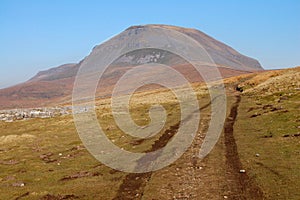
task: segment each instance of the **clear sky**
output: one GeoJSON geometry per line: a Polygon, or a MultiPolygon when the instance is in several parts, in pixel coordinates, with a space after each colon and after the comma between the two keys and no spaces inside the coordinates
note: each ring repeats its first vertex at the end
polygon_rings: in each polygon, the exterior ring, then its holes
{"type": "Polygon", "coordinates": [[[0,0],[0,67],[1,73],[0,88],[16,84],[27,80],[39,71],[51,68],[65,63],[78,62],[87,55],[95,45],[120,32],[132,25],[145,24],[168,24],[198,29],[234,48],[243,54],[258,59],[265,69],[293,67],[300,64],[300,0],[272,0],[268,1],[254,0],[232,0],[206,1],[196,0],[192,1],[162,0],[133,0],[121,1],[111,0],[107,1],[69,0],[19,0],[0,0]]]}

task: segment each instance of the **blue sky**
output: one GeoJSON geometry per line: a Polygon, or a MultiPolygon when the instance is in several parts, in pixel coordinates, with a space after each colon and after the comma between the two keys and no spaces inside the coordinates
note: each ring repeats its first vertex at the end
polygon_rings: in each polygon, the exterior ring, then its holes
{"type": "Polygon", "coordinates": [[[139,0],[117,1],[113,0],[107,1],[51,0],[37,1],[29,0],[24,1],[6,0],[0,0],[0,68],[1,72],[0,87],[1,88],[25,81],[40,71],[66,63],[79,61],[87,55],[95,45],[120,32],[132,25],[145,24],[168,24],[198,29],[227,44],[242,53],[259,60],[263,67],[267,69],[292,67],[300,64],[300,1],[296,0],[278,0],[266,1],[254,0],[244,1],[240,0],[198,1],[177,1],[139,0]]]}

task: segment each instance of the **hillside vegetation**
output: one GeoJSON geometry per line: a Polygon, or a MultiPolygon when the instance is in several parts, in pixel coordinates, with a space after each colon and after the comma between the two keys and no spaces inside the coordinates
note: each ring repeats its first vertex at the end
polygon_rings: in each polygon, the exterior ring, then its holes
{"type": "MultiPolygon", "coordinates": [[[[299,199],[300,169],[300,67],[283,70],[269,71],[242,75],[224,80],[227,89],[228,97],[227,101],[228,111],[223,133],[212,152],[201,161],[197,156],[210,120],[210,100],[205,86],[199,82],[194,84],[201,109],[201,119],[198,132],[193,143],[183,156],[171,165],[155,172],[139,174],[131,174],[114,170],[98,162],[85,148],[79,138],[71,115],[61,116],[45,119],[34,119],[9,123],[0,122],[0,199],[153,199],[295,199],[299,199]]],[[[174,94],[168,90],[158,89],[151,91],[136,93],[131,100],[131,114],[136,123],[142,126],[148,124],[149,120],[148,111],[151,105],[159,103],[165,107],[168,117],[164,128],[155,136],[146,140],[137,139],[124,134],[116,125],[111,114],[110,99],[103,99],[98,101],[96,110],[99,122],[112,142],[124,149],[135,152],[143,152],[152,151],[162,147],[169,141],[176,132],[180,121],[180,107],[174,94]]]]}

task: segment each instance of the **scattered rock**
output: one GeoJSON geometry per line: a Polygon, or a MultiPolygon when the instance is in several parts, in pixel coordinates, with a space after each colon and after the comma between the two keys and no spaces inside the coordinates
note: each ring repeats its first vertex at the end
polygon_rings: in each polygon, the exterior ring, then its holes
{"type": "Polygon", "coordinates": [[[242,169],[238,171],[241,173],[245,173],[247,171],[243,169],[242,169]]]}
{"type": "Polygon", "coordinates": [[[255,156],[258,157],[261,155],[257,153],[256,152],[255,156]]]}
{"type": "Polygon", "coordinates": [[[25,185],[25,183],[23,182],[16,182],[11,184],[13,185],[11,186],[16,187],[24,187],[25,185]]]}
{"type": "Polygon", "coordinates": [[[71,109],[68,105],[67,107],[57,108],[59,107],[51,108],[39,108],[29,109],[25,109],[19,110],[21,109],[2,110],[0,112],[0,121],[11,122],[18,120],[27,120],[33,118],[48,118],[61,115],[70,114],[70,111],[71,109]]]}

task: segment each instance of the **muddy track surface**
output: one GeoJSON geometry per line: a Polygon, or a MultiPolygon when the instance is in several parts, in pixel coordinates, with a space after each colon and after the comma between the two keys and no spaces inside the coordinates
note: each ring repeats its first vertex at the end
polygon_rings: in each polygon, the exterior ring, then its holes
{"type": "MultiPolygon", "coordinates": [[[[123,200],[140,199],[142,198],[144,189],[147,183],[150,179],[152,174],[152,172],[149,172],[145,173],[131,173],[126,176],[124,180],[120,186],[116,195],[113,200],[123,200]]],[[[169,141],[176,133],[179,127],[180,123],[179,121],[178,123],[172,126],[164,132],[164,134],[156,141],[155,141],[150,150],[149,150],[145,152],[150,152],[155,151],[165,146],[169,141]]],[[[209,102],[200,108],[200,110],[202,110],[210,106],[212,102],[209,102]]],[[[138,162],[137,164],[139,165],[139,161],[144,164],[143,158],[141,158],[138,162]]],[[[189,120],[191,116],[188,116],[185,120],[189,120]]],[[[198,113],[198,110],[194,111],[198,113]]],[[[215,100],[214,98],[213,101],[215,100]]]]}
{"type": "MultiPolygon", "coordinates": [[[[231,108],[229,116],[226,119],[224,129],[225,144],[226,166],[226,174],[227,186],[226,190],[229,191],[228,196],[230,196],[230,199],[264,199],[263,194],[261,190],[249,177],[246,173],[239,173],[239,170],[243,168],[238,154],[237,147],[234,136],[233,131],[234,124],[237,117],[238,112],[238,108],[241,98],[238,94],[236,97],[235,95],[236,100],[233,104],[231,108]]],[[[139,173],[141,174],[132,173],[128,174],[125,178],[120,186],[118,191],[114,199],[117,200],[142,199],[145,187],[151,178],[152,172],[146,173],[139,173]]],[[[178,123],[166,130],[162,136],[153,144],[151,148],[148,152],[154,151],[165,146],[168,142],[176,133],[180,123],[179,121],[178,123]]],[[[201,110],[206,108],[210,106],[211,102],[200,108],[201,110]]],[[[141,162],[144,162],[143,158],[141,158],[141,162]]],[[[189,120],[188,118],[184,120],[189,120]]]]}
{"type": "Polygon", "coordinates": [[[226,150],[226,164],[227,184],[227,188],[230,192],[229,196],[233,199],[239,200],[250,199],[256,199],[254,200],[264,199],[263,194],[261,190],[249,177],[246,173],[240,173],[240,170],[242,170],[242,164],[239,157],[236,143],[233,132],[234,128],[234,124],[236,120],[238,113],[238,109],[241,98],[239,94],[235,96],[236,99],[231,108],[229,116],[226,119],[224,129],[225,144],[226,150]]]}
{"type": "MultiPolygon", "coordinates": [[[[152,173],[153,172],[148,172],[146,173],[131,173],[126,176],[123,182],[119,188],[118,192],[114,200],[122,200],[137,199],[141,199],[143,195],[144,188],[151,177],[152,173]]],[[[150,150],[149,150],[145,152],[150,152],[155,151],[165,146],[168,142],[176,133],[179,127],[179,123],[175,124],[177,125],[172,126],[164,132],[164,134],[156,141],[155,141],[150,150]]],[[[139,165],[140,162],[145,163],[142,157],[137,163],[139,165]]]]}

